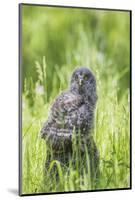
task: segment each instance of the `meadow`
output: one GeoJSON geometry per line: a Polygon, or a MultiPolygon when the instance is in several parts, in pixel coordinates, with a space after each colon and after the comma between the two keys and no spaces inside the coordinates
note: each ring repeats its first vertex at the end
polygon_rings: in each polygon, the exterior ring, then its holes
{"type": "Polygon", "coordinates": [[[130,48],[129,44],[130,38],[130,20],[128,12],[112,11],[106,11],[73,9],[50,8],[29,6],[23,5],[21,10],[22,16],[22,110],[22,193],[24,194],[56,192],[104,189],[126,188],[130,188],[130,48]],[[67,173],[65,172],[59,162],[53,161],[50,165],[50,169],[56,162],[59,178],[59,185],[54,177],[50,173],[45,171],[45,163],[47,155],[47,142],[41,138],[39,133],[43,123],[47,119],[50,106],[51,106],[55,97],[69,86],[69,79],[76,66],[86,66],[92,70],[96,77],[98,98],[95,115],[95,119],[94,138],[98,148],[100,157],[100,182],[95,186],[93,186],[90,179],[90,172],[85,170],[82,175],[70,165],[67,173]]]}

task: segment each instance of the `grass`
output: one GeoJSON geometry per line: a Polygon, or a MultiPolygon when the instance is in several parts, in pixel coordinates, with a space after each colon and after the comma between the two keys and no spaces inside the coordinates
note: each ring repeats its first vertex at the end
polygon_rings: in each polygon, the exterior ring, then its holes
{"type": "MultiPolygon", "coordinates": [[[[57,192],[72,191],[104,189],[122,188],[126,188],[130,187],[130,133],[129,129],[130,123],[128,95],[128,91],[125,92],[120,100],[118,100],[118,78],[110,78],[111,87],[105,95],[105,89],[106,85],[105,80],[100,78],[100,73],[96,70],[98,97],[98,101],[95,116],[95,123],[94,138],[98,148],[100,156],[100,170],[101,174],[99,183],[93,188],[90,178],[90,172],[84,168],[83,173],[80,175],[78,169],[73,169],[71,162],[68,170],[66,172],[57,160],[50,163],[50,170],[54,164],[56,164],[60,181],[59,184],[56,180],[55,177],[45,170],[45,163],[48,151],[46,142],[40,138],[39,133],[43,122],[47,119],[48,111],[56,93],[66,88],[66,80],[64,84],[63,78],[66,70],[67,70],[66,66],[63,66],[61,72],[56,72],[56,79],[61,80],[60,87],[55,91],[51,90],[52,96],[47,100],[46,87],[47,83],[46,78],[46,69],[47,65],[45,61],[45,57],[44,56],[42,64],[36,63],[36,67],[38,75],[38,80],[34,87],[33,81],[25,80],[25,89],[22,98],[22,117],[23,130],[22,133],[22,167],[23,165],[22,172],[23,176],[22,183],[22,193],[25,194],[40,193],[57,192]],[[31,91],[32,98],[29,100],[29,91],[31,91]]],[[[75,160],[78,161],[77,153],[75,160]]]]}

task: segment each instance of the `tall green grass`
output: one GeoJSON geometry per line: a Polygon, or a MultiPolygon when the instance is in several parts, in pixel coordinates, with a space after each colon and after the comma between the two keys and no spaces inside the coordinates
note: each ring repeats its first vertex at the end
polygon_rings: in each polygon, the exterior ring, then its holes
{"type": "Polygon", "coordinates": [[[23,194],[40,193],[55,192],[72,191],[104,189],[121,188],[128,188],[130,185],[130,133],[129,129],[130,123],[128,93],[126,90],[119,101],[118,96],[118,89],[119,91],[118,83],[121,73],[114,77],[109,76],[107,84],[104,78],[103,80],[97,66],[95,73],[97,79],[98,101],[95,116],[95,121],[94,138],[98,148],[100,157],[100,181],[94,186],[92,185],[90,177],[90,169],[88,157],[86,150],[87,163],[85,168],[82,162],[83,172],[81,175],[77,166],[77,162],[81,163],[81,156],[80,158],[76,152],[74,159],[76,162],[76,167],[74,168],[71,161],[67,169],[63,168],[57,160],[53,160],[50,164],[48,172],[45,168],[45,164],[47,156],[48,148],[46,141],[41,139],[39,133],[43,123],[47,118],[49,109],[56,94],[67,87],[68,79],[66,74],[71,74],[74,67],[71,69],[66,66],[62,66],[61,71],[59,71],[59,66],[54,66],[55,74],[55,80],[50,80],[53,84],[50,97],[47,96],[47,84],[50,83],[46,81],[47,76],[46,72],[47,64],[44,57],[42,63],[36,62],[35,65],[35,70],[37,70],[38,80],[35,84],[32,79],[29,80],[25,79],[25,88],[22,97],[22,117],[23,115],[22,122],[23,127],[22,136],[22,160],[22,190],[23,194]],[[58,172],[59,182],[57,181],[55,176],[49,172],[55,163],[58,172]],[[60,83],[56,90],[55,85],[58,79],[60,83]],[[28,97],[31,93],[31,98],[28,97]]]}

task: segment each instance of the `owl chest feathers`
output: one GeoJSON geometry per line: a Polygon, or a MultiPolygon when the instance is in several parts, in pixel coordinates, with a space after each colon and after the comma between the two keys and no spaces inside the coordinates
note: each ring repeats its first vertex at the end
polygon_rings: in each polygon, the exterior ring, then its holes
{"type": "Polygon", "coordinates": [[[67,92],[63,92],[57,97],[50,110],[48,121],[45,124],[42,131],[45,135],[50,134],[56,134],[57,136],[64,135],[65,137],[71,135],[74,128],[81,131],[82,134],[82,132],[84,133],[89,131],[87,130],[92,128],[93,120],[93,111],[89,104],[85,102],[84,98],[80,95],[74,94],[68,91],[67,92]]]}

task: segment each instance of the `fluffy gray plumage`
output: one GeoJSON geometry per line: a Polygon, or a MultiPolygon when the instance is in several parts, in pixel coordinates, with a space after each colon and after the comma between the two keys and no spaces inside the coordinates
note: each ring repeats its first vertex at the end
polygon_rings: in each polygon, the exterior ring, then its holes
{"type": "MultiPolygon", "coordinates": [[[[91,142],[94,149],[94,155],[95,155],[94,159],[97,159],[97,149],[93,139],[90,135],[92,136],[93,123],[94,117],[94,112],[97,99],[96,86],[96,80],[94,75],[89,69],[84,67],[76,68],[71,77],[70,86],[68,90],[61,93],[55,100],[50,110],[48,120],[44,124],[41,130],[41,137],[45,139],[50,143],[55,154],[60,153],[64,146],[64,152],[72,152],[72,138],[73,130],[80,133],[83,142],[81,147],[82,153],[84,150],[83,143],[89,143],[89,150],[91,147],[91,142]]],[[[60,162],[61,160],[59,156],[60,162]]]]}

